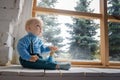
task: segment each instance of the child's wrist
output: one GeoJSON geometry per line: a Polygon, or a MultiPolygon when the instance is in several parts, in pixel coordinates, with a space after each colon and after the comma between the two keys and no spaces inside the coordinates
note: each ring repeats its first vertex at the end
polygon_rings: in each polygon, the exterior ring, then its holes
{"type": "Polygon", "coordinates": [[[51,49],[50,56],[53,56],[54,55],[54,51],[52,50],[51,49]]]}

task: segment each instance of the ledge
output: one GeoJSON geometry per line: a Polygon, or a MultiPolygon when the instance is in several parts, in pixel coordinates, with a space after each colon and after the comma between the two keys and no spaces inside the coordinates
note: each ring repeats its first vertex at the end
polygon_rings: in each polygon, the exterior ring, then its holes
{"type": "Polygon", "coordinates": [[[46,70],[30,69],[23,68],[19,65],[12,65],[10,66],[4,66],[6,67],[1,66],[0,69],[0,79],[3,80],[11,80],[15,79],[19,80],[23,79],[21,80],[27,80],[27,79],[31,80],[35,79],[38,80],[42,79],[43,80],[48,80],[46,79],[51,80],[94,80],[98,79],[96,80],[106,79],[111,80],[115,79],[116,80],[120,80],[120,69],[114,69],[98,68],[89,68],[77,67],[73,67],[69,70],[68,71],[64,70],[46,70]]]}

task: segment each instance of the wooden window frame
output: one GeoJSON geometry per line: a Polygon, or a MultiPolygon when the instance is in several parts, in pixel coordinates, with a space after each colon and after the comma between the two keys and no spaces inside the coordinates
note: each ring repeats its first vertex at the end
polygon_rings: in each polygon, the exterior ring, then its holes
{"type": "Polygon", "coordinates": [[[36,17],[35,16],[38,11],[41,14],[55,14],[64,15],[73,16],[78,18],[93,19],[99,19],[100,21],[100,37],[101,41],[100,45],[101,45],[100,51],[101,57],[101,61],[99,62],[87,61],[89,62],[84,61],[80,62],[81,61],[71,61],[72,65],[75,66],[90,67],[95,67],[110,68],[120,68],[120,63],[116,63],[112,62],[109,61],[109,44],[108,40],[109,42],[108,37],[108,26],[107,22],[109,21],[110,22],[120,22],[120,16],[112,16],[107,14],[107,0],[100,0],[100,13],[95,13],[81,12],[66,10],[59,9],[47,8],[40,7],[36,6],[37,2],[37,0],[33,0],[32,16],[32,17],[36,17]]]}

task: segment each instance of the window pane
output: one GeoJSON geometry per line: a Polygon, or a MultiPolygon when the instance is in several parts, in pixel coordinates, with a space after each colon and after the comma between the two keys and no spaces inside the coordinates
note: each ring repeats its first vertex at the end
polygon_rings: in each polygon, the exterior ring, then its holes
{"type": "Polygon", "coordinates": [[[93,20],[81,19],[68,16],[54,15],[43,15],[37,14],[37,17],[41,17],[44,23],[44,27],[43,36],[45,43],[49,43],[46,45],[55,45],[59,47],[59,51],[57,52],[56,53],[56,57],[61,59],[78,60],[92,60],[99,61],[100,59],[100,46],[99,41],[100,43],[100,39],[99,34],[100,36],[99,20],[93,20]]]}
{"type": "MultiPolygon", "coordinates": [[[[108,33],[109,37],[109,60],[112,61],[120,61],[120,23],[110,22],[108,23],[109,27],[109,35],[108,33]]],[[[108,0],[107,4],[108,6],[108,10],[107,11],[109,15],[118,16],[120,15],[120,1],[118,0],[108,0]]]]}
{"type": "Polygon", "coordinates": [[[120,23],[111,22],[110,24],[109,22],[109,55],[110,61],[120,61],[120,23]]]}
{"type": "Polygon", "coordinates": [[[99,0],[37,0],[37,6],[48,8],[53,8],[57,9],[70,10],[75,11],[86,12],[95,13],[99,13],[99,0]]]}
{"type": "Polygon", "coordinates": [[[107,11],[109,15],[116,15],[114,16],[120,15],[120,0],[108,0],[107,4],[108,6],[108,10],[107,11]]]}

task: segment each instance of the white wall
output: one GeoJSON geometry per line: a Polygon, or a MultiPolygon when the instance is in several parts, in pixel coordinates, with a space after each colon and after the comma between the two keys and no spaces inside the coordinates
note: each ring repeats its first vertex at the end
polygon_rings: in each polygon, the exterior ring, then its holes
{"type": "Polygon", "coordinates": [[[18,40],[26,33],[24,29],[24,25],[26,20],[31,17],[32,9],[32,0],[0,0],[0,65],[6,65],[9,61],[10,63],[13,59],[13,63],[16,63],[16,60],[19,60],[15,58],[17,57],[15,56],[18,56],[16,49],[16,45],[18,40]]]}

